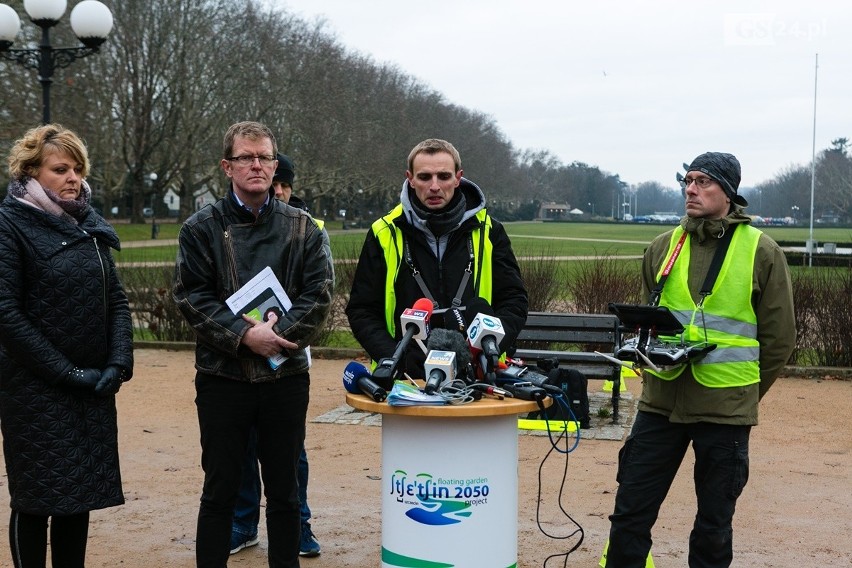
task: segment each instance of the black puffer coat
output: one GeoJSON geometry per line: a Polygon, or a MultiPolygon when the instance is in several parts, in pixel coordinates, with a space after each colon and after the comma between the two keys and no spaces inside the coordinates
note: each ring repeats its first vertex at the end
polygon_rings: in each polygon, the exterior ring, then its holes
{"type": "Polygon", "coordinates": [[[78,226],[7,196],[0,208],[0,422],[12,510],[39,515],[69,515],[124,503],[118,460],[115,396],[99,397],[92,393],[63,386],[56,382],[75,366],[103,369],[107,365],[122,366],[130,377],[133,363],[131,318],[127,298],[119,281],[109,247],[120,247],[115,230],[90,208],[78,226]]]}

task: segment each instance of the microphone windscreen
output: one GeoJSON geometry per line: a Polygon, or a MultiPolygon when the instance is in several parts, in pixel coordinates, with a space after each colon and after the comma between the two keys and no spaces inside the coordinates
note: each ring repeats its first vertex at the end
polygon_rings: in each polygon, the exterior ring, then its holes
{"type": "Polygon", "coordinates": [[[454,330],[464,334],[467,328],[467,323],[464,314],[457,308],[449,308],[443,313],[444,321],[443,328],[450,330],[454,330]]]}
{"type": "Polygon", "coordinates": [[[426,311],[427,315],[426,320],[428,321],[431,315],[434,308],[433,302],[427,298],[420,298],[413,304],[412,309],[426,311]]]}
{"type": "Polygon", "coordinates": [[[354,394],[361,394],[362,392],[358,384],[358,379],[365,377],[370,378],[371,375],[368,369],[362,364],[355,361],[351,361],[346,366],[343,373],[343,385],[347,392],[354,394]]]}
{"type": "Polygon", "coordinates": [[[432,330],[427,342],[427,350],[444,351],[451,351],[456,353],[456,361],[459,369],[464,369],[471,361],[471,354],[464,335],[457,331],[438,328],[432,330]]]}

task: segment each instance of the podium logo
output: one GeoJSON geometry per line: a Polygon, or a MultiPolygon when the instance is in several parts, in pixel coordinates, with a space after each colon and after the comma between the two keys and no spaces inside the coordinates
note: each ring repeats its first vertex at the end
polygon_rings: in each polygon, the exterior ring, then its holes
{"type": "Polygon", "coordinates": [[[423,525],[437,526],[457,524],[472,516],[474,507],[487,504],[490,489],[485,478],[478,478],[466,480],[448,480],[440,478],[435,479],[431,474],[422,473],[410,478],[404,470],[396,470],[390,479],[390,492],[399,503],[412,506],[404,513],[407,517],[423,525]]]}

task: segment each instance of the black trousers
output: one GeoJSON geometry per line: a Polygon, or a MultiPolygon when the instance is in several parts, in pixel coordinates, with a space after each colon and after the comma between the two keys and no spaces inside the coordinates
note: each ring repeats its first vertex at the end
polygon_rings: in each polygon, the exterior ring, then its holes
{"type": "Polygon", "coordinates": [[[300,519],[297,477],[297,466],[305,435],[305,421],[309,398],[309,378],[307,373],[289,376],[270,383],[247,383],[198,373],[196,377],[196,399],[202,447],[201,465],[205,475],[197,526],[196,559],[198,568],[221,568],[226,566],[229,554],[233,513],[241,480],[241,467],[253,426],[257,433],[257,451],[265,493],[269,564],[270,568],[299,568],[300,519]]]}
{"type": "Polygon", "coordinates": [[[736,502],[748,480],[748,444],[751,427],[704,423],[688,424],[670,423],[667,417],[655,413],[639,412],[631,432],[620,452],[617,479],[619,485],[616,496],[614,512],[610,517],[611,525],[606,567],[611,568],[643,568],[652,544],[651,531],[690,442],[695,455],[694,480],[697,503],[697,512],[690,536],[688,562],[689,568],[721,568],[730,566],[733,557],[732,524],[736,502]]]}
{"type": "Polygon", "coordinates": [[[9,526],[10,550],[14,568],[45,568],[46,564],[48,521],[50,526],[50,542],[52,566],[56,568],[83,568],[85,563],[89,518],[89,512],[65,516],[49,516],[28,514],[12,510],[9,526]]]}

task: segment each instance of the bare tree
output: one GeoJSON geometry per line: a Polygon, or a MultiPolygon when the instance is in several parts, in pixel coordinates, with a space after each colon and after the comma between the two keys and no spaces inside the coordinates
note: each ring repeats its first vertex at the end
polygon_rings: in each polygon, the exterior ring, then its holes
{"type": "Polygon", "coordinates": [[[844,222],[852,221],[852,158],[846,153],[849,143],[847,138],[839,138],[832,141],[832,147],[822,152],[817,162],[817,177],[819,197],[825,213],[834,213],[844,222]]]}

